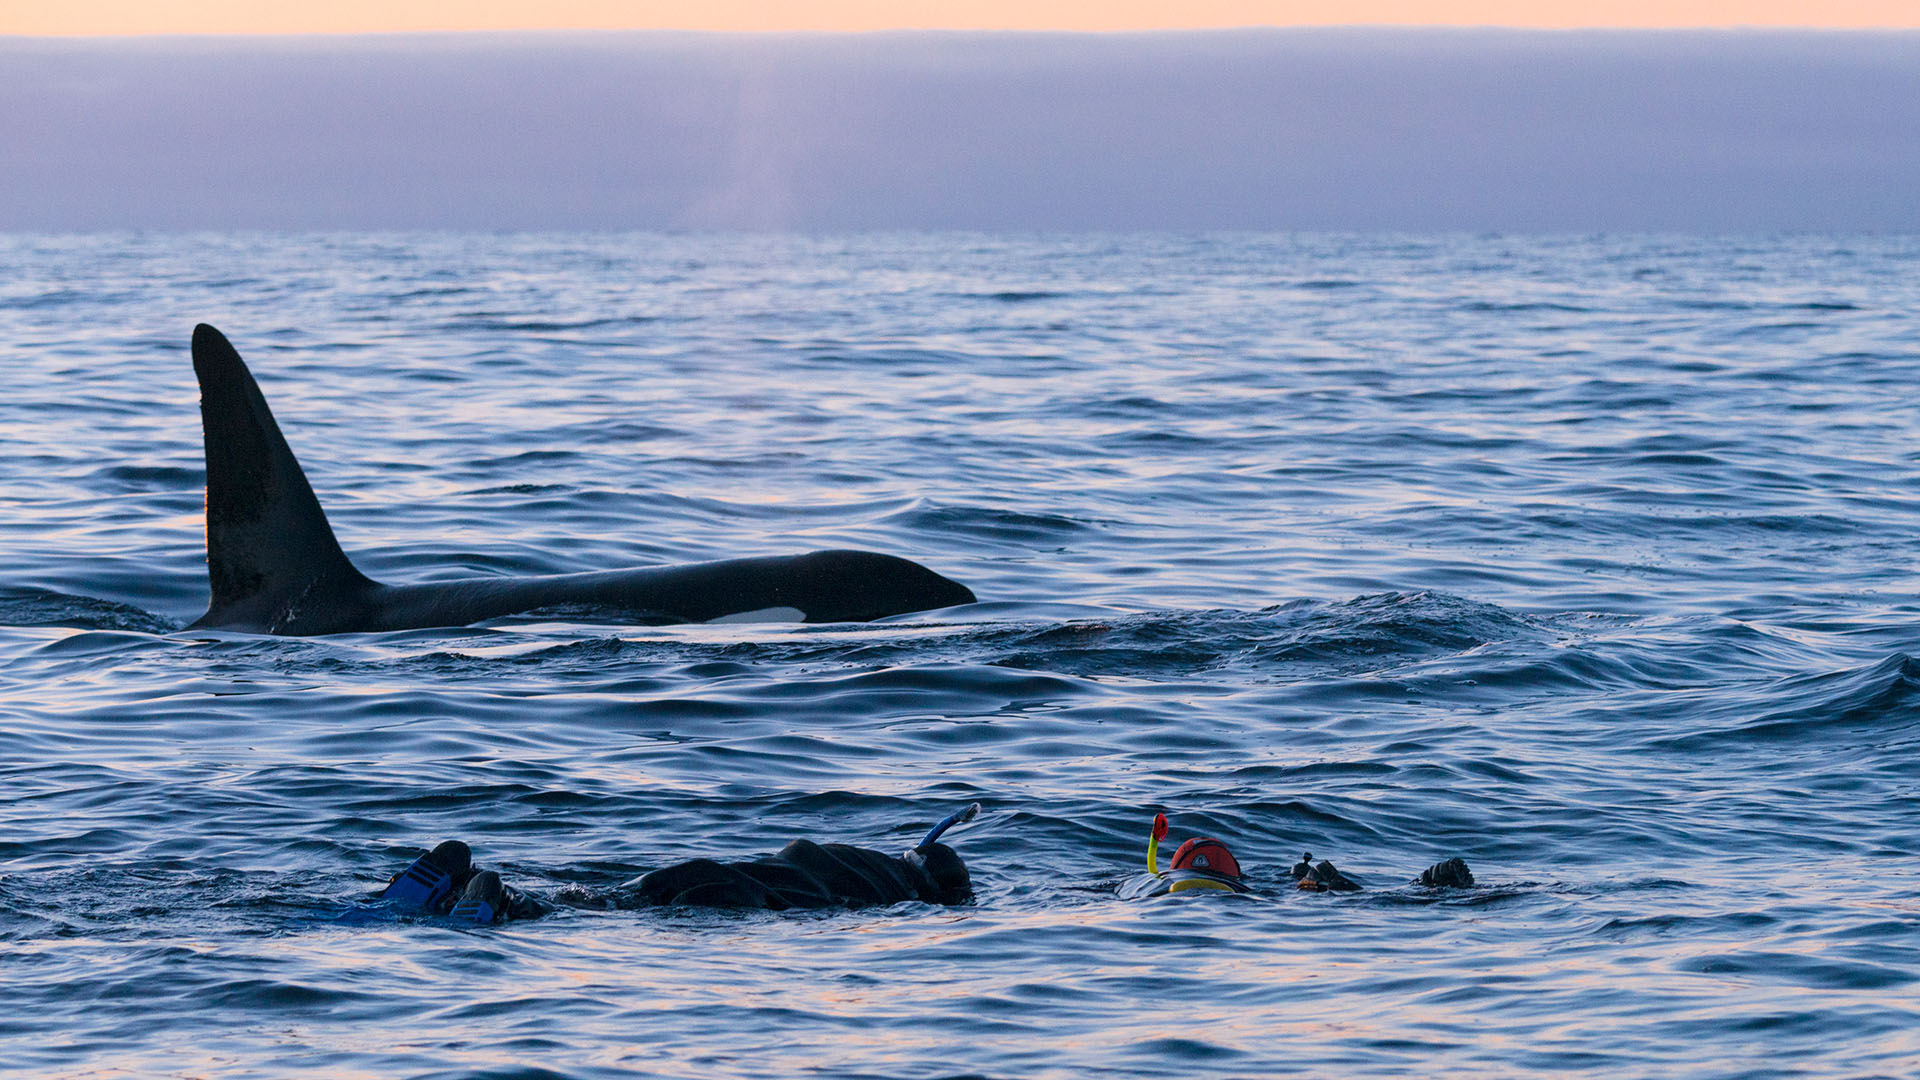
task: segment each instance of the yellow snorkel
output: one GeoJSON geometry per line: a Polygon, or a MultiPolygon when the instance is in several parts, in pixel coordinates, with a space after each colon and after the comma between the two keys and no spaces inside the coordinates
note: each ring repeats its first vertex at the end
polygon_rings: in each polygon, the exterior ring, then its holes
{"type": "Polygon", "coordinates": [[[1158,874],[1157,853],[1159,842],[1167,833],[1169,828],[1167,820],[1163,814],[1156,814],[1151,830],[1147,851],[1147,868],[1149,874],[1158,874]]]}

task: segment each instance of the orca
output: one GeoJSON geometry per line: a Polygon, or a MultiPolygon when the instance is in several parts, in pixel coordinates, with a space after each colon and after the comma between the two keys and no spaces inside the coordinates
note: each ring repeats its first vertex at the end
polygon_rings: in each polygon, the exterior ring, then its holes
{"type": "Polygon", "coordinates": [[[912,561],[883,554],[847,550],[557,575],[478,577],[418,584],[386,585],[363,575],[343,552],[306,477],[281,433],[253,376],[224,334],[202,323],[192,333],[192,358],[200,387],[206,466],[205,531],[211,596],[207,612],[187,628],[292,636],[450,627],[550,608],[619,612],[626,620],[657,624],[774,617],[813,623],[857,621],[976,602],[970,589],[912,561]]]}

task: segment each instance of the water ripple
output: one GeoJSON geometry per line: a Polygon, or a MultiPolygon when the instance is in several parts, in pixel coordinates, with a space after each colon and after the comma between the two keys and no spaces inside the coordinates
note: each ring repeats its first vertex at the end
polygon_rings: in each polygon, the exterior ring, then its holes
{"type": "Polygon", "coordinates": [[[1125,1076],[1320,1074],[1908,1075],[1918,1069],[1920,578],[1914,570],[1920,247],[1906,237],[233,235],[0,236],[0,356],[18,376],[1,408],[0,929],[9,979],[0,1060],[46,1075],[692,1076],[1125,1076]],[[186,333],[199,318],[222,325],[248,357],[348,552],[379,580],[576,571],[841,546],[897,551],[971,585],[983,603],[856,626],[637,626],[587,610],[548,610],[476,627],[291,640],[180,629],[203,611],[202,446],[186,333]],[[646,870],[690,857],[751,858],[803,835],[901,851],[955,807],[978,800],[981,818],[950,835],[977,883],[970,905],[805,913],[625,910],[587,900],[646,870]],[[354,907],[426,845],[457,836],[519,886],[571,905],[546,919],[484,929],[354,907]],[[1162,811],[1174,833],[1228,841],[1260,895],[1118,900],[1162,811]],[[1298,892],[1287,868],[1308,850],[1366,885],[1350,896],[1298,892]],[[1460,855],[1481,885],[1437,892],[1412,884],[1421,867],[1460,855]]]}

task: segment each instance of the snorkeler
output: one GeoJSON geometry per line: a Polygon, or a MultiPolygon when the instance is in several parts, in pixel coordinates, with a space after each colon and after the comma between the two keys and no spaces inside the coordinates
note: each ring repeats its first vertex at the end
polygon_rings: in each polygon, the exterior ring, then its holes
{"type": "MultiPolygon", "coordinates": [[[[1170,828],[1164,815],[1156,814],[1147,846],[1147,872],[1123,882],[1117,890],[1122,899],[1132,899],[1193,891],[1252,892],[1235,857],[1222,841],[1208,837],[1188,839],[1177,848],[1167,871],[1158,867],[1158,846],[1170,828]]],[[[1361,886],[1324,859],[1316,864],[1308,852],[1292,867],[1290,876],[1299,891],[1344,892],[1361,891],[1361,886]]],[[[1468,888],[1475,882],[1465,861],[1456,856],[1423,870],[1415,883],[1429,887],[1468,888]]]]}
{"type": "MultiPolygon", "coordinates": [[[[795,840],[776,854],[747,862],[725,863],[701,858],[661,868],[605,891],[570,890],[560,898],[571,906],[628,908],[667,905],[778,910],[840,906],[880,906],[914,900],[940,904],[962,903],[972,895],[970,878],[964,862],[952,848],[937,841],[947,829],[973,819],[981,809],[976,802],[938,822],[919,843],[900,856],[848,845],[795,840]]],[[[495,871],[472,871],[470,849],[459,841],[447,841],[421,857],[392,880],[380,899],[460,921],[481,924],[536,917],[552,910],[554,905],[506,886],[495,871]]]]}
{"type": "Polygon", "coordinates": [[[1129,899],[1198,890],[1206,890],[1245,893],[1253,890],[1243,882],[1239,864],[1223,842],[1212,838],[1195,838],[1187,840],[1176,849],[1168,869],[1162,872],[1158,865],[1158,845],[1170,829],[1165,816],[1157,814],[1154,819],[1147,847],[1147,872],[1122,883],[1118,891],[1122,898],[1129,899]]]}

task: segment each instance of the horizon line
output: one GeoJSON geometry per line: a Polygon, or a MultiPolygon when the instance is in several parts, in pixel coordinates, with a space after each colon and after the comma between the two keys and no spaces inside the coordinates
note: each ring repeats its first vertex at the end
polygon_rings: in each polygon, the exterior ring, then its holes
{"type": "Polygon", "coordinates": [[[444,0],[331,0],[330,4],[260,5],[244,0],[180,0],[157,8],[148,0],[69,0],[62,4],[23,5],[0,15],[0,36],[90,37],[351,35],[356,34],[573,31],[683,31],[727,34],[937,32],[1125,33],[1328,27],[1411,27],[1538,30],[1711,30],[1715,29],[1876,30],[1920,29],[1920,5],[1911,0],[1311,0],[1188,0],[1172,11],[1163,0],[810,0],[580,0],[444,0]]]}
{"type": "Polygon", "coordinates": [[[529,26],[291,30],[187,30],[112,32],[87,31],[23,33],[0,30],[0,41],[114,41],[202,39],[322,39],[537,35],[541,36],[638,35],[740,38],[850,38],[901,35],[962,35],[1008,37],[1127,37],[1267,33],[1369,31],[1456,33],[1465,32],[1494,32],[1548,36],[1598,33],[1627,35],[1718,34],[1900,35],[1920,33],[1920,18],[1910,25],[1828,25],[1773,23],[1713,23],[1665,25],[1370,22],[1218,25],[1121,28],[1015,28],[911,26],[840,29],[790,28],[749,29],[682,26],[529,26]]]}

